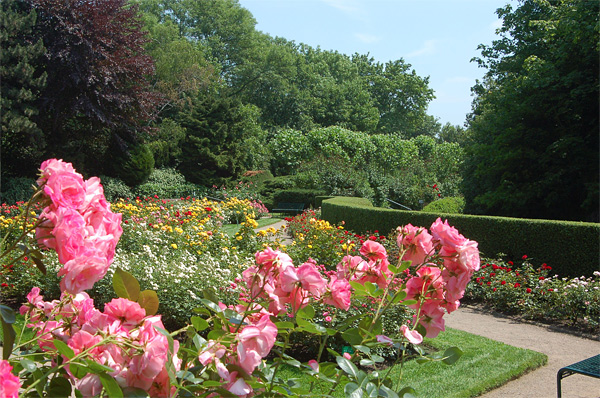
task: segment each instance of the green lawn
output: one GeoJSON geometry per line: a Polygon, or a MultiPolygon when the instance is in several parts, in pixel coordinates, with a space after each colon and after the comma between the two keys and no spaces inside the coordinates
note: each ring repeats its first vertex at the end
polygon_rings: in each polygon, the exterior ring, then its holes
{"type": "MultiPolygon", "coordinates": [[[[426,339],[426,344],[435,349],[443,352],[448,347],[456,346],[463,351],[463,355],[455,364],[450,366],[440,362],[432,362],[421,364],[411,361],[404,364],[403,377],[400,386],[412,386],[419,397],[433,398],[438,397],[448,398],[455,397],[474,397],[504,384],[530,371],[546,364],[547,356],[537,352],[518,348],[479,336],[453,329],[448,329],[435,339],[426,339]]],[[[294,378],[302,379],[302,375],[293,367],[286,367],[281,370],[280,376],[285,379],[294,378]]],[[[392,380],[398,380],[400,369],[397,365],[390,373],[392,380]]],[[[322,396],[327,393],[328,389],[321,390],[314,388],[315,396],[322,396]]],[[[333,397],[344,397],[342,388],[338,388],[334,393],[333,397]]]]}
{"type": "MultiPolygon", "coordinates": [[[[231,237],[233,237],[237,231],[241,228],[241,224],[227,224],[222,226],[222,228],[225,233],[231,237]]],[[[264,227],[269,225],[274,224],[282,220],[281,218],[272,217],[270,218],[262,218],[258,220],[257,219],[258,227],[264,227]]]]}

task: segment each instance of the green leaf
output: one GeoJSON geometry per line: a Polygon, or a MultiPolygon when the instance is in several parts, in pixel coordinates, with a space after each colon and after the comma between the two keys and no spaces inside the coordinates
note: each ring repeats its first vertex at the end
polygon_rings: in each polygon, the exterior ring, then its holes
{"type": "Polygon", "coordinates": [[[374,364],[375,362],[369,359],[361,359],[360,361],[360,365],[363,366],[370,366],[374,364]]]}
{"type": "Polygon", "coordinates": [[[388,387],[384,385],[381,385],[379,389],[379,394],[381,397],[392,398],[399,398],[399,395],[394,391],[388,387]]]}
{"type": "Polygon", "coordinates": [[[204,338],[197,334],[195,334],[192,340],[194,345],[198,351],[206,342],[206,341],[204,338]]]}
{"type": "Polygon", "coordinates": [[[401,272],[407,269],[411,266],[412,262],[413,261],[408,260],[406,261],[402,261],[400,267],[398,268],[398,272],[401,272]]]}
{"type": "Polygon", "coordinates": [[[80,364],[74,363],[70,363],[69,365],[69,369],[73,375],[75,377],[79,379],[83,378],[84,376],[88,374],[88,369],[80,364]]]}
{"type": "Polygon", "coordinates": [[[159,304],[159,300],[157,295],[155,291],[151,290],[143,290],[139,295],[138,300],[137,300],[141,307],[145,309],[147,316],[155,315],[158,311],[159,304]]]}
{"type": "Polygon", "coordinates": [[[67,397],[71,396],[72,391],[72,387],[70,382],[66,378],[62,377],[54,377],[51,381],[48,387],[47,392],[47,396],[52,397],[67,397]]]}
{"type": "Polygon", "coordinates": [[[3,338],[3,356],[2,356],[4,360],[8,360],[12,352],[13,347],[16,336],[12,323],[8,323],[4,320],[3,316],[0,320],[2,324],[3,338]]]}
{"type": "Polygon", "coordinates": [[[359,371],[355,364],[346,358],[342,356],[340,356],[335,358],[340,368],[346,373],[352,376],[354,380],[357,380],[359,371]]]}
{"type": "Polygon", "coordinates": [[[315,315],[315,311],[313,307],[311,305],[307,305],[307,306],[302,308],[297,312],[296,317],[298,318],[309,319],[307,320],[313,319],[315,315]]]}
{"type": "Polygon", "coordinates": [[[405,298],[406,298],[407,294],[405,290],[399,290],[394,296],[392,299],[392,303],[397,303],[401,301],[405,298]]]}
{"type": "Polygon", "coordinates": [[[417,300],[404,300],[406,301],[402,301],[401,304],[407,306],[417,304],[417,300]]]}
{"type": "Polygon", "coordinates": [[[0,305],[0,316],[5,323],[11,324],[15,323],[16,319],[16,315],[13,309],[9,307],[4,305],[0,305]]]}
{"type": "Polygon", "coordinates": [[[32,361],[28,359],[22,359],[19,361],[22,367],[27,371],[31,373],[35,372],[36,369],[37,371],[37,366],[36,362],[32,361]]]}
{"type": "Polygon", "coordinates": [[[221,309],[217,304],[212,301],[208,299],[200,299],[201,302],[209,309],[215,312],[216,313],[221,313],[222,311],[221,309]]]}
{"type": "Polygon", "coordinates": [[[129,387],[127,387],[123,389],[123,391],[124,397],[133,398],[146,398],[150,397],[148,393],[144,390],[139,388],[129,387]]]}
{"type": "Polygon", "coordinates": [[[406,387],[399,391],[399,392],[397,396],[405,398],[416,398],[416,391],[411,387],[406,387]]]}
{"type": "Polygon", "coordinates": [[[46,275],[47,271],[47,270],[41,259],[35,257],[31,257],[32,260],[43,275],[46,275]]]}
{"type": "Polygon", "coordinates": [[[463,354],[463,353],[459,348],[455,347],[451,347],[447,349],[446,349],[443,355],[445,359],[441,360],[448,365],[451,365],[455,363],[463,354]]]}
{"type": "Polygon", "coordinates": [[[220,300],[219,299],[215,292],[212,288],[208,288],[203,290],[203,294],[204,298],[216,304],[218,304],[220,300]]]}
{"type": "Polygon", "coordinates": [[[282,329],[294,329],[295,326],[293,322],[283,321],[279,321],[281,322],[276,322],[275,324],[277,328],[277,329],[281,330],[282,329]]]}
{"type": "Polygon", "coordinates": [[[359,332],[359,328],[353,328],[355,329],[350,329],[343,332],[342,334],[342,338],[347,342],[352,345],[357,345],[361,343],[362,341],[362,337],[359,332]]]}
{"type": "Polygon", "coordinates": [[[140,291],[140,286],[137,280],[129,273],[117,267],[113,276],[113,287],[116,295],[121,298],[125,298],[137,302],[139,297],[140,291]]]}
{"type": "Polygon", "coordinates": [[[197,330],[195,331],[202,331],[208,328],[209,324],[204,318],[196,316],[192,316],[191,319],[192,326],[197,330]]]}
{"type": "Polygon", "coordinates": [[[345,385],[344,389],[345,397],[352,398],[362,398],[363,394],[363,391],[356,383],[350,382],[345,385]]]}
{"type": "Polygon", "coordinates": [[[326,349],[332,356],[336,357],[340,356],[340,354],[334,350],[330,348],[326,348],[326,349]]]}
{"type": "Polygon", "coordinates": [[[124,396],[122,391],[119,385],[113,377],[105,373],[102,373],[98,375],[102,384],[106,391],[109,397],[114,398],[121,398],[124,396]]]}
{"type": "Polygon", "coordinates": [[[98,374],[104,372],[110,373],[114,372],[114,369],[108,366],[99,363],[93,360],[87,359],[86,362],[88,369],[93,373],[98,374]]]}
{"type": "Polygon", "coordinates": [[[69,359],[72,359],[75,355],[73,350],[65,343],[61,340],[57,339],[53,339],[53,343],[59,353],[69,359]]]}
{"type": "Polygon", "coordinates": [[[364,353],[368,355],[371,353],[371,349],[369,347],[361,345],[354,345],[354,349],[355,349],[364,353]]]}

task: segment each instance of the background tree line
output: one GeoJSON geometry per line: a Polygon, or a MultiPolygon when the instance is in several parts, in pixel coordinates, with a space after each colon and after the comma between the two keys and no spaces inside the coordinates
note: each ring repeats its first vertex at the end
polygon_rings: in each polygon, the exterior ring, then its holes
{"type": "MultiPolygon", "coordinates": [[[[434,94],[426,77],[420,77],[403,59],[381,63],[364,54],[345,55],[257,32],[255,19],[235,0],[108,0],[96,1],[4,0],[1,5],[0,44],[2,48],[2,183],[5,187],[11,177],[33,176],[40,161],[49,156],[68,159],[87,175],[109,175],[134,186],[145,180],[153,168],[170,167],[180,170],[189,182],[207,185],[239,177],[246,170],[270,169],[275,174],[298,172],[281,162],[282,153],[277,145],[313,139],[305,158],[293,161],[307,170],[316,154],[314,142],[331,140],[324,152],[345,146],[323,127],[338,126],[333,130],[356,132],[340,134],[346,139],[367,139],[379,152],[350,155],[354,158],[374,159],[365,164],[388,179],[386,184],[370,178],[371,188],[402,180],[406,190],[420,191],[444,179],[454,195],[464,194],[470,212],[531,217],[593,219],[594,189],[597,210],[598,145],[597,72],[598,54],[598,7],[596,1],[521,1],[517,9],[510,6],[498,10],[504,21],[500,40],[482,48],[480,63],[490,71],[473,89],[476,96],[466,129],[448,124],[443,127],[426,109],[434,94]],[[404,159],[400,148],[420,136],[432,137],[421,146],[455,143],[446,175],[429,173],[427,178],[416,178],[404,168],[374,166],[377,158],[404,159]],[[560,185],[568,178],[569,195],[560,185]],[[458,173],[464,157],[464,178],[458,173]]],[[[437,163],[426,156],[445,150],[418,151],[420,165],[437,163]]],[[[350,161],[338,153],[334,157],[342,166],[350,161]]]]}

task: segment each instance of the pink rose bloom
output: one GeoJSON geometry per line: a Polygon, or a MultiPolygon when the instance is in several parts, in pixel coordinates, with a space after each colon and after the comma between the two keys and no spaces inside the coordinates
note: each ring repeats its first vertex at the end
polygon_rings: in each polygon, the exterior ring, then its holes
{"type": "Polygon", "coordinates": [[[433,237],[429,234],[425,228],[419,227],[415,227],[409,224],[401,228],[397,240],[398,246],[407,250],[402,259],[405,261],[411,261],[413,266],[416,266],[424,263],[427,258],[433,251],[433,245],[432,241],[433,237]]]}
{"type": "Polygon", "coordinates": [[[275,342],[277,334],[277,328],[268,315],[263,315],[260,319],[258,323],[244,327],[237,337],[238,341],[243,344],[246,351],[256,351],[261,357],[265,357],[271,350],[275,342]]]}
{"type": "Polygon", "coordinates": [[[349,279],[354,280],[362,277],[364,273],[368,270],[368,265],[366,261],[362,258],[358,256],[354,256],[346,255],[342,260],[337,266],[338,275],[337,275],[339,279],[349,279]]]}
{"type": "Polygon", "coordinates": [[[445,282],[445,297],[447,301],[452,302],[459,300],[464,296],[465,289],[471,278],[471,275],[466,273],[456,274],[452,273],[446,269],[442,272],[442,276],[445,282]]]}
{"type": "Polygon", "coordinates": [[[467,240],[455,248],[458,254],[458,262],[461,266],[461,268],[472,274],[474,272],[480,270],[480,260],[478,246],[478,242],[467,240]]]}
{"type": "Polygon", "coordinates": [[[87,252],[82,254],[78,257],[67,262],[62,269],[58,272],[57,276],[64,276],[60,283],[60,287],[62,291],[66,291],[72,294],[76,294],[88,289],[92,288],[95,283],[104,277],[109,266],[106,258],[92,252],[87,252]]]}
{"type": "MultiPolygon", "coordinates": [[[[98,335],[93,335],[85,331],[81,330],[72,335],[68,342],[68,346],[73,350],[76,355],[92,347],[102,341],[102,337],[98,335]]],[[[100,347],[95,347],[90,353],[91,357],[97,358],[101,351],[100,347]]]]}
{"type": "Polygon", "coordinates": [[[288,266],[279,273],[279,277],[281,288],[284,292],[291,292],[300,280],[298,273],[296,268],[292,266],[288,266]]]}
{"type": "Polygon", "coordinates": [[[370,240],[366,240],[363,244],[360,250],[361,254],[366,257],[373,261],[387,259],[387,254],[385,249],[380,243],[370,240]]]}
{"type": "Polygon", "coordinates": [[[80,379],[75,379],[75,386],[77,390],[79,390],[84,397],[94,397],[100,394],[103,387],[100,380],[99,376],[92,374],[88,374],[80,379]]]}
{"type": "MultiPolygon", "coordinates": [[[[444,314],[445,314],[443,310],[436,301],[428,301],[422,306],[421,311],[421,316],[418,322],[425,327],[426,331],[426,336],[430,338],[436,338],[440,331],[445,331],[445,322],[443,318],[444,314]]],[[[413,322],[415,319],[413,316],[413,322]]]]}
{"type": "Polygon", "coordinates": [[[345,279],[339,279],[333,274],[328,285],[329,290],[329,294],[324,298],[323,302],[327,304],[331,305],[337,308],[342,309],[347,311],[349,309],[351,301],[351,294],[352,290],[349,282],[345,279]]]}
{"type": "MultiPolygon", "coordinates": [[[[417,276],[410,278],[406,284],[406,289],[407,295],[406,299],[411,300],[420,300],[428,298],[430,299],[439,300],[443,299],[443,281],[440,269],[436,267],[420,267],[417,272],[417,276]]],[[[409,306],[412,308],[418,308],[419,304],[409,306]]]]}
{"type": "Polygon", "coordinates": [[[423,338],[419,332],[415,330],[410,330],[407,325],[401,325],[400,330],[404,336],[411,343],[415,345],[416,345],[420,344],[423,340],[423,338]]]}
{"type": "Polygon", "coordinates": [[[432,224],[430,229],[434,239],[439,241],[441,245],[445,247],[449,250],[454,250],[456,246],[463,244],[467,239],[462,235],[453,227],[448,224],[446,219],[443,224],[440,217],[432,224]]]}
{"type": "Polygon", "coordinates": [[[12,374],[12,366],[5,360],[0,360],[0,397],[13,398],[18,398],[18,394],[21,383],[18,377],[12,374]]]}
{"type": "Polygon", "coordinates": [[[285,300],[292,306],[292,313],[296,313],[300,309],[308,305],[310,301],[308,295],[309,297],[309,292],[297,286],[290,292],[288,298],[285,300]]]}
{"type": "Polygon", "coordinates": [[[327,284],[325,280],[320,273],[314,264],[310,262],[307,262],[298,267],[297,272],[298,278],[299,278],[303,288],[308,291],[314,296],[318,298],[325,292],[327,288],[327,284]]]}
{"type": "Polygon", "coordinates": [[[150,397],[160,398],[164,398],[173,397],[176,392],[176,386],[171,386],[168,372],[166,366],[154,379],[151,388],[147,391],[150,397]]]}
{"type": "MultiPolygon", "coordinates": [[[[389,336],[381,335],[377,335],[376,338],[378,342],[383,343],[389,346],[393,346],[394,344],[393,340],[388,337],[389,336]]],[[[404,324],[403,326],[405,326],[404,324]]]]}
{"type": "Polygon", "coordinates": [[[236,395],[240,397],[246,397],[252,393],[252,389],[249,385],[245,383],[244,379],[241,377],[238,378],[238,373],[239,372],[235,371],[230,373],[229,383],[224,386],[225,389],[236,395]]]}
{"type": "Polygon", "coordinates": [[[54,205],[60,207],[64,207],[76,209],[85,201],[85,186],[83,178],[80,174],[76,173],[58,172],[59,173],[54,173],[48,178],[44,187],[44,192],[51,200],[54,205]]]}
{"type": "Polygon", "coordinates": [[[86,237],[85,222],[83,218],[75,209],[62,207],[56,210],[49,219],[52,220],[54,226],[52,233],[55,239],[55,249],[58,255],[60,264],[65,264],[76,257],[84,250],[85,238],[86,237]]]}
{"type": "Polygon", "coordinates": [[[108,317],[110,321],[118,320],[122,325],[129,329],[131,329],[137,326],[143,321],[146,316],[146,311],[136,302],[123,298],[118,298],[113,300],[105,305],[104,312],[108,317]]]}
{"type": "Polygon", "coordinates": [[[352,356],[347,352],[346,351],[343,355],[344,358],[350,360],[351,360],[352,356]]]}
{"type": "Polygon", "coordinates": [[[319,372],[319,363],[315,360],[313,359],[308,361],[308,365],[313,371],[318,372],[319,372]]]}
{"type": "Polygon", "coordinates": [[[199,355],[198,359],[202,365],[206,366],[213,362],[214,360],[222,358],[226,352],[226,347],[219,343],[213,340],[209,340],[206,347],[199,355]]]}
{"type": "Polygon", "coordinates": [[[291,258],[285,253],[279,252],[281,251],[276,251],[269,247],[267,247],[264,251],[255,253],[256,264],[263,265],[266,271],[273,267],[278,268],[284,268],[288,266],[293,266],[293,262],[291,258]]]}
{"type": "Polygon", "coordinates": [[[52,175],[60,173],[75,173],[75,169],[73,167],[71,163],[64,162],[62,159],[58,160],[53,158],[54,159],[49,159],[43,162],[40,167],[41,176],[37,181],[38,186],[42,185],[52,175]]]}

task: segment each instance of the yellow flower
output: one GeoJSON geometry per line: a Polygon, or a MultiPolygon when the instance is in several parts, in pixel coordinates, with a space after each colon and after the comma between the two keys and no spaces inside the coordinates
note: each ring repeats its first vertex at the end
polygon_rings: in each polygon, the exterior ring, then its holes
{"type": "Polygon", "coordinates": [[[238,235],[236,238],[236,240],[240,241],[244,238],[242,236],[238,235]]]}
{"type": "Polygon", "coordinates": [[[309,244],[309,245],[306,246],[310,249],[314,248],[313,247],[313,246],[309,244]]]}
{"type": "Polygon", "coordinates": [[[179,247],[174,243],[172,245],[171,243],[171,247],[174,249],[177,249],[179,247]]]}

